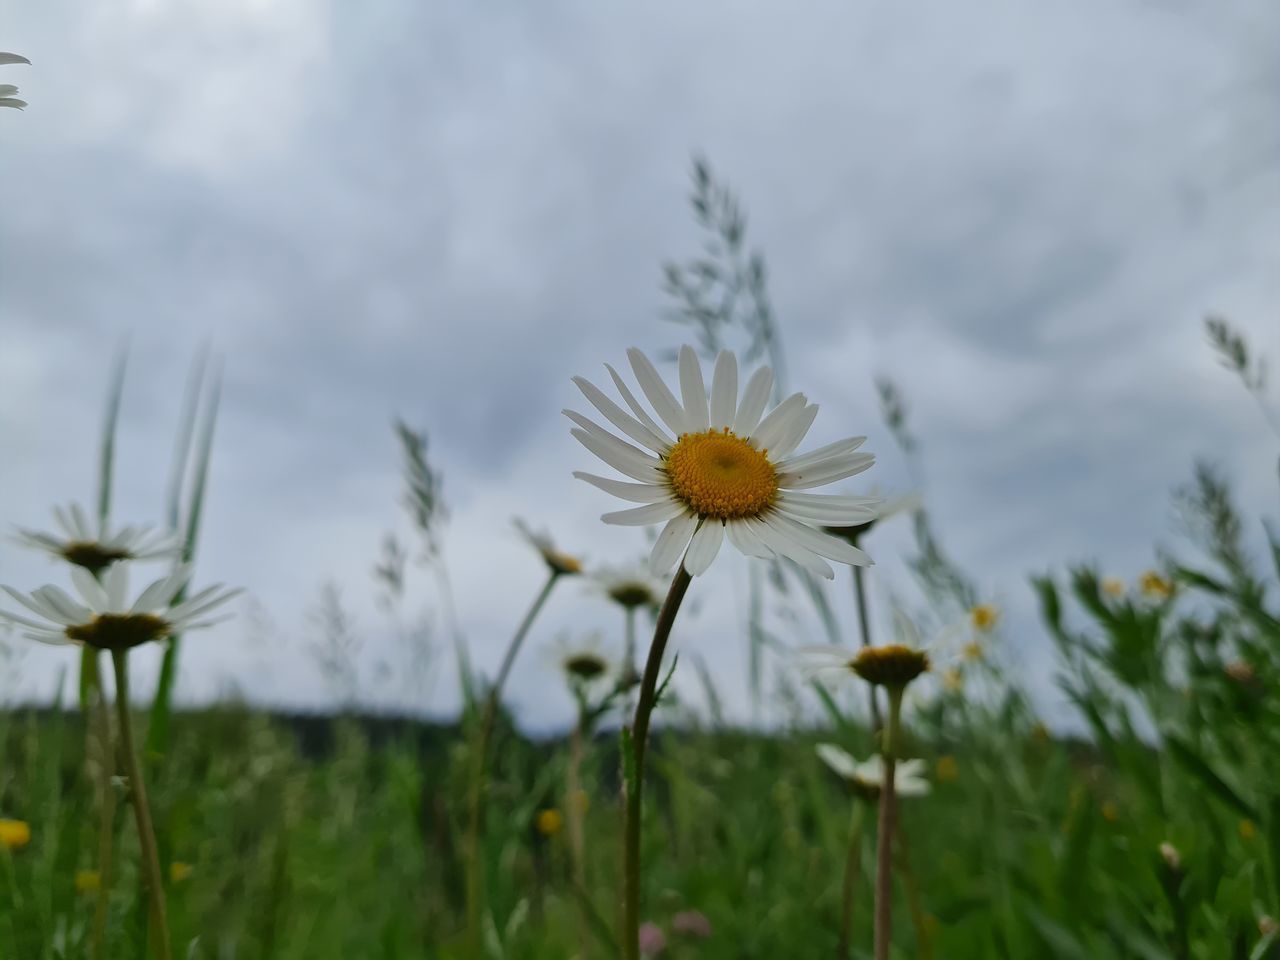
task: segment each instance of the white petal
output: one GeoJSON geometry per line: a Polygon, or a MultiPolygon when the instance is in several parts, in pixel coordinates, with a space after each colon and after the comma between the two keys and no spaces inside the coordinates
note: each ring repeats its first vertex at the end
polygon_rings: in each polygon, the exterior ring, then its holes
{"type": "Polygon", "coordinates": [[[765,523],[779,530],[809,550],[821,556],[851,565],[868,566],[873,564],[871,558],[863,551],[844,540],[831,536],[805,524],[773,512],[764,519],[765,523]]]}
{"type": "Polygon", "coordinates": [[[621,511],[609,513],[602,516],[603,522],[610,524],[640,526],[663,522],[667,521],[686,512],[687,508],[683,503],[675,500],[667,500],[621,511]]]}
{"type": "Polygon", "coordinates": [[[39,630],[49,630],[48,617],[44,617],[44,622],[35,621],[23,616],[4,610],[0,609],[0,620],[7,621],[22,626],[39,630]]]}
{"type": "Polygon", "coordinates": [[[724,538],[724,523],[714,518],[709,518],[703,522],[694,534],[684,560],[684,567],[691,576],[699,576],[708,569],[718,553],[724,538]]]}
{"type": "Polygon", "coordinates": [[[70,515],[65,508],[60,505],[55,505],[53,508],[54,517],[58,525],[68,537],[74,540],[82,539],[70,515]]]}
{"type": "Polygon", "coordinates": [[[732,351],[722,350],[717,357],[713,375],[710,403],[710,427],[715,428],[733,428],[737,403],[738,371],[736,356],[732,351]]]}
{"type": "Polygon", "coordinates": [[[104,577],[104,585],[108,602],[108,608],[96,612],[103,612],[122,613],[128,611],[128,564],[124,562],[115,562],[107,570],[104,577]]]}
{"type": "Polygon", "coordinates": [[[751,518],[746,521],[750,529],[762,542],[776,553],[792,560],[811,573],[829,579],[834,579],[834,571],[823,559],[775,527],[758,518],[751,518]]]}
{"type": "Polygon", "coordinates": [[[662,428],[650,415],[646,409],[641,405],[623,379],[611,365],[605,364],[606,368],[610,374],[619,392],[639,422],[643,423],[651,432],[669,442],[666,432],[662,428]]]}
{"type": "Polygon", "coordinates": [[[689,431],[688,421],[683,408],[663,381],[651,362],[643,352],[636,348],[629,348],[627,354],[639,385],[655,411],[677,437],[689,431]]]}
{"type": "Polygon", "coordinates": [[[785,491],[779,494],[775,507],[777,511],[798,520],[815,522],[827,526],[853,526],[870,522],[878,517],[876,507],[859,503],[851,503],[841,502],[847,498],[831,497],[822,498],[833,502],[827,503],[791,499],[802,495],[785,491]]]}
{"type": "Polygon", "coordinates": [[[242,593],[242,589],[227,590],[220,584],[213,587],[207,588],[188,600],[169,611],[168,617],[177,620],[188,620],[205,614],[242,593]]]}
{"type": "Polygon", "coordinates": [[[826,743],[816,744],[815,750],[820,759],[834,772],[839,776],[848,780],[855,779],[856,765],[852,756],[834,744],[826,743]]]}
{"type": "Polygon", "coordinates": [[[692,514],[684,514],[669,521],[660,534],[655,543],[650,558],[650,571],[656,575],[665,575],[679,558],[689,542],[697,523],[697,518],[692,514]]]}
{"type": "Polygon", "coordinates": [[[803,393],[795,393],[788,397],[768,414],[752,432],[749,438],[753,446],[761,450],[768,450],[781,439],[796,418],[802,415],[807,401],[803,393]]]}
{"type": "Polygon", "coordinates": [[[76,566],[71,569],[71,578],[75,586],[91,610],[106,610],[108,601],[106,592],[96,578],[86,569],[76,566]]]}
{"type": "Polygon", "coordinates": [[[78,537],[83,540],[94,540],[91,530],[83,510],[78,503],[72,503],[70,506],[71,515],[76,527],[78,537]]]}
{"type": "Polygon", "coordinates": [[[10,596],[14,600],[28,610],[47,620],[52,620],[59,623],[63,622],[61,618],[55,615],[56,611],[34,595],[29,596],[7,586],[0,585],[0,589],[10,596]]]}
{"type": "Polygon", "coordinates": [[[793,458],[780,460],[777,465],[780,471],[787,471],[803,469],[826,460],[852,452],[860,447],[866,440],[866,436],[846,438],[793,458]]]}
{"type": "Polygon", "coordinates": [[[581,471],[574,471],[573,476],[587,482],[608,493],[627,501],[642,503],[652,503],[667,499],[671,496],[669,489],[664,485],[652,483],[632,483],[602,477],[581,471]]]}
{"type": "Polygon", "coordinates": [[[779,486],[784,489],[801,490],[832,483],[858,474],[870,468],[875,462],[875,455],[867,453],[855,453],[808,468],[787,470],[778,474],[779,486]]]}
{"type": "Polygon", "coordinates": [[[780,439],[776,440],[770,450],[770,455],[772,459],[776,460],[790,455],[803,440],[813,423],[818,411],[818,405],[813,404],[805,407],[799,416],[789,423],[786,430],[780,439]]]}
{"type": "Polygon", "coordinates": [[[692,346],[684,345],[680,348],[678,367],[686,423],[692,432],[705,432],[709,426],[707,396],[699,359],[692,346]]]}
{"type": "Polygon", "coordinates": [[[184,584],[184,580],[171,575],[155,581],[143,590],[131,608],[131,613],[152,613],[167,607],[184,584]]]}
{"type": "Polygon", "coordinates": [[[769,398],[773,383],[773,371],[767,366],[757,370],[749,380],[736,414],[732,430],[740,436],[748,436],[757,426],[769,398]]]}
{"type": "Polygon", "coordinates": [[[41,602],[50,613],[49,619],[67,626],[89,623],[93,616],[93,612],[79,604],[58,587],[49,585],[40,588],[32,594],[32,599],[41,602]]]}
{"type": "Polygon", "coordinates": [[[593,384],[581,377],[574,377],[573,381],[597,410],[626,435],[638,443],[658,453],[664,453],[671,445],[670,441],[651,431],[639,421],[624,411],[593,384]]]}
{"type": "Polygon", "coordinates": [[[570,433],[589,450],[606,463],[623,473],[637,480],[648,482],[657,482],[663,475],[642,456],[637,456],[640,452],[615,438],[609,443],[581,429],[575,428],[570,433]]]}
{"type": "Polygon", "coordinates": [[[777,555],[761,541],[750,529],[747,524],[740,520],[731,520],[726,523],[726,534],[731,543],[745,556],[763,559],[774,559],[777,555]]]}
{"type": "Polygon", "coordinates": [[[39,631],[34,631],[24,632],[23,636],[34,641],[49,645],[57,646],[73,644],[74,642],[67,637],[65,633],[49,630],[43,630],[39,631]]]}

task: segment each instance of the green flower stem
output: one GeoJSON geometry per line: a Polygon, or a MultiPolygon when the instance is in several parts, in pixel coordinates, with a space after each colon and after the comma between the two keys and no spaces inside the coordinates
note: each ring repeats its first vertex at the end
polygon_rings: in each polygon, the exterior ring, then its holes
{"type": "Polygon", "coordinates": [[[635,652],[636,648],[636,607],[628,606],[625,610],[625,640],[622,676],[629,687],[633,683],[637,673],[635,652]]]}
{"type": "Polygon", "coordinates": [[[889,708],[888,723],[884,737],[883,756],[884,777],[880,791],[877,845],[877,870],[875,900],[875,960],[889,960],[892,935],[891,915],[892,883],[892,845],[894,832],[896,828],[895,777],[903,686],[888,687],[889,708]]]}
{"type": "MultiPolygon", "coordinates": [[[[101,669],[95,669],[96,703],[96,722],[100,760],[100,793],[98,861],[99,883],[97,891],[91,938],[93,960],[107,960],[106,947],[106,929],[111,885],[113,877],[113,858],[116,800],[113,780],[115,769],[115,754],[111,729],[110,706],[106,689],[99,679],[102,675],[101,669]]],[[[100,655],[96,650],[91,652],[96,659],[100,655]]]]}
{"type": "Polygon", "coordinates": [[[668,594],[659,614],[640,687],[631,735],[634,775],[627,787],[625,799],[623,894],[623,926],[621,937],[624,960],[639,960],[639,922],[641,863],[640,850],[642,793],[645,757],[651,714],[655,704],[659,675],[667,642],[679,608],[692,579],[682,563],[674,577],[668,594]]]}
{"type": "MultiPolygon", "coordinates": [[[[585,742],[589,732],[590,719],[585,704],[579,703],[579,720],[572,733],[566,775],[566,793],[565,804],[573,881],[577,889],[587,890],[585,863],[585,831],[581,781],[581,768],[585,751],[585,742]]],[[[588,948],[589,919],[584,905],[579,902],[579,956],[585,956],[588,948]]]]}
{"type": "Polygon", "coordinates": [[[133,806],[142,854],[144,871],[151,901],[157,956],[162,960],[171,960],[171,948],[163,882],[154,830],[141,769],[136,750],[131,721],[126,650],[113,650],[112,655],[116,684],[116,702],[120,734],[121,751],[124,756],[129,780],[130,799],[133,806]]]}
{"type": "Polygon", "coordinates": [[[864,816],[863,800],[855,799],[853,806],[849,829],[849,838],[843,878],[838,953],[839,960],[849,960],[852,940],[852,925],[855,888],[860,870],[862,825],[864,816]]]}
{"type": "Polygon", "coordinates": [[[480,924],[482,907],[483,868],[481,853],[487,781],[487,756],[503,688],[522,644],[533,622],[545,603],[561,573],[554,568],[518,627],[507,648],[497,676],[487,696],[474,749],[468,811],[468,828],[466,850],[467,885],[466,890],[467,916],[467,933],[470,955],[477,958],[481,956],[482,937],[480,924]]]}
{"type": "MultiPolygon", "coordinates": [[[[855,564],[852,568],[855,595],[860,629],[861,643],[864,648],[871,646],[871,638],[864,577],[864,568],[855,564]]],[[[877,732],[883,729],[882,719],[875,685],[868,685],[870,710],[873,728],[877,732]]]]}

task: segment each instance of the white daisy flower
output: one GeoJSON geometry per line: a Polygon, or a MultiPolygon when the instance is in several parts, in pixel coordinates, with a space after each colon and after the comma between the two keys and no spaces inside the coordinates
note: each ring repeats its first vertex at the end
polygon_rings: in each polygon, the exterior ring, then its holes
{"type": "MultiPolygon", "coordinates": [[[[828,743],[821,743],[814,748],[822,761],[836,774],[853,785],[863,795],[877,796],[884,780],[884,762],[880,755],[874,754],[869,759],[859,762],[838,746],[828,743]]],[[[895,765],[894,780],[894,793],[902,797],[923,796],[931,793],[931,783],[924,777],[925,761],[921,759],[900,761],[895,765]]]]}
{"type": "Polygon", "coordinates": [[[550,570],[558,575],[575,575],[582,573],[582,561],[577,557],[559,550],[548,532],[533,530],[523,519],[515,518],[513,522],[521,536],[538,552],[550,570]]]}
{"type": "Polygon", "coordinates": [[[822,524],[856,524],[874,518],[878,498],[816,495],[804,491],[861,473],[875,463],[872,454],[856,452],[866,437],[846,438],[803,455],[793,454],[814,420],[818,408],[797,392],[764,415],[774,378],[771,369],[763,366],[751,376],[739,400],[737,359],[730,350],[717,356],[709,395],[695,351],[686,344],[679,353],[680,401],[675,397],[644,353],[634,348],[627,351],[636,380],[663,425],[642,406],[613,367],[605,365],[629,413],[582,376],[573,381],[601,415],[635,444],[625,441],[574,410],[563,411],[575,425],[571,432],[585,447],[616,470],[638,482],[628,482],[576,471],[574,475],[617,497],[644,505],[601,517],[607,523],[627,525],[665,524],[649,559],[654,574],[665,574],[681,556],[690,576],[707,571],[726,537],[747,557],[789,558],[811,572],[831,579],[834,573],[825,558],[859,566],[873,562],[863,551],[818,529],[822,524]]]}
{"type": "Polygon", "coordinates": [[[52,556],[95,574],[116,562],[136,560],[177,559],[182,553],[182,544],[175,536],[153,532],[148,527],[126,526],[113,530],[98,524],[96,532],[90,525],[83,509],[73,502],[68,508],[54,507],[54,515],[63,535],[53,534],[19,528],[15,540],[22,545],[46,552],[52,556]]]}
{"type": "Polygon", "coordinates": [[[666,590],[666,585],[652,576],[646,567],[637,564],[632,566],[604,566],[591,571],[590,579],[608,599],[627,610],[639,608],[655,608],[661,604],[666,590]]]}
{"type": "MultiPolygon", "coordinates": [[[[18,93],[18,88],[12,84],[0,84],[0,106],[22,109],[28,105],[26,101],[19,99],[14,95],[18,93]]],[[[12,53],[0,52],[0,64],[30,64],[28,58],[12,53]]]]}
{"type": "MultiPolygon", "coordinates": [[[[875,514],[871,519],[850,525],[827,524],[824,528],[830,534],[849,541],[856,546],[860,539],[874,527],[893,516],[904,513],[915,514],[923,508],[923,497],[918,491],[886,496],[875,510],[875,514]]],[[[869,493],[873,496],[878,495],[879,491],[874,487],[869,493]]]]}
{"type": "Polygon", "coordinates": [[[605,654],[602,635],[593,631],[575,642],[566,635],[561,635],[550,650],[557,668],[562,672],[571,688],[581,689],[609,679],[614,667],[609,657],[605,654]]]}
{"type": "Polygon", "coordinates": [[[27,595],[5,585],[0,588],[14,600],[43,620],[35,620],[0,609],[0,617],[24,628],[24,636],[43,643],[56,644],[78,643],[99,649],[122,650],[218,622],[206,618],[212,611],[240,592],[215,584],[175,604],[175,598],[190,579],[191,567],[181,567],[171,574],[152,583],[131,603],[128,598],[128,564],[116,562],[106,570],[101,582],[83,567],[72,568],[71,575],[81,599],[77,601],[57,586],[47,585],[27,595]]]}

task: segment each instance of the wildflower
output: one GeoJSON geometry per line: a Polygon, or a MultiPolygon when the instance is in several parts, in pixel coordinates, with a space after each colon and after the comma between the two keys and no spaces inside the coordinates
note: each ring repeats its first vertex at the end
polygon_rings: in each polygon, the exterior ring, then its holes
{"type": "Polygon", "coordinates": [[[923,507],[923,499],[917,491],[888,497],[875,509],[875,515],[872,519],[849,526],[833,525],[822,528],[828,533],[846,540],[856,547],[862,537],[878,524],[900,513],[916,513],[923,507]]]}
{"type": "Polygon", "coordinates": [[[923,651],[902,643],[862,648],[856,651],[841,646],[823,645],[802,647],[796,651],[805,661],[809,669],[820,672],[833,670],[853,672],[871,684],[900,689],[929,669],[929,658],[923,651]]]}
{"type": "Polygon", "coordinates": [[[949,692],[960,692],[963,688],[963,674],[962,670],[956,667],[951,667],[944,671],[942,678],[942,682],[945,690],[949,692]]]}
{"type": "Polygon", "coordinates": [[[1100,584],[1101,589],[1106,595],[1116,598],[1123,596],[1126,592],[1127,588],[1124,580],[1117,577],[1104,577],[1100,584]]]}
{"type": "Polygon", "coordinates": [[[1101,807],[1101,812],[1104,819],[1113,824],[1119,820],[1120,813],[1117,804],[1111,800],[1106,800],[1101,807]]]}
{"type": "Polygon", "coordinates": [[[559,833],[563,826],[563,816],[556,808],[548,808],[539,811],[535,820],[535,826],[538,832],[544,836],[551,837],[559,833]]]}
{"type": "Polygon", "coordinates": [[[579,641],[570,641],[567,635],[561,635],[553,646],[556,665],[563,673],[570,687],[578,692],[605,678],[611,672],[612,664],[601,650],[602,642],[599,633],[591,633],[579,641]]]}
{"type": "Polygon", "coordinates": [[[79,893],[90,893],[98,891],[101,885],[101,876],[98,870],[80,870],[75,873],[74,882],[75,890],[79,893]]]}
{"type": "Polygon", "coordinates": [[[789,558],[810,572],[830,579],[835,575],[825,558],[854,565],[870,565],[870,557],[851,544],[821,531],[821,525],[850,525],[874,519],[878,498],[817,495],[801,492],[861,473],[874,463],[873,455],[855,452],[866,438],[848,438],[801,456],[793,455],[818,413],[801,392],[790,396],[761,419],[773,384],[773,371],[764,366],[751,377],[739,402],[737,359],[731,351],[722,351],[716,360],[709,398],[697,354],[686,344],[679,353],[680,401],[667,387],[648,358],[636,348],[627,351],[636,380],[666,428],[644,409],[612,366],[607,368],[630,414],[582,376],[573,380],[591,404],[614,426],[639,446],[626,442],[576,411],[563,411],[575,425],[572,435],[603,461],[638,482],[627,482],[576,471],[574,475],[609,493],[642,506],[603,515],[605,523],[628,525],[665,524],[649,557],[652,572],[662,575],[684,554],[683,567],[694,576],[704,573],[714,560],[726,536],[740,552],[749,557],[789,558]]]}
{"type": "Polygon", "coordinates": [[[180,861],[173,861],[170,865],[169,872],[170,882],[174,884],[181,883],[190,877],[194,869],[190,864],[180,861]]]}
{"type": "Polygon", "coordinates": [[[71,503],[68,508],[54,507],[54,517],[63,534],[60,535],[19,528],[16,539],[23,545],[46,552],[55,558],[85,569],[95,576],[110,565],[119,561],[177,559],[182,552],[182,543],[168,534],[152,534],[148,527],[125,526],[114,531],[100,524],[95,533],[79,504],[71,503]]]}
{"type": "Polygon", "coordinates": [[[661,953],[666,949],[667,943],[665,935],[662,930],[656,923],[646,922],[639,926],[639,944],[640,952],[646,956],[655,956],[661,953]]]}
{"type": "Polygon", "coordinates": [[[1182,864],[1179,852],[1172,843],[1166,841],[1159,844],[1158,848],[1160,855],[1168,869],[1174,873],[1180,873],[1182,864]]]}
{"type": "Polygon", "coordinates": [[[29,824],[23,820],[0,819],[0,844],[10,849],[19,849],[26,846],[31,841],[31,832],[29,824]]]}
{"type": "Polygon", "coordinates": [[[676,913],[672,920],[672,928],[675,933],[694,939],[705,939],[711,937],[712,927],[708,918],[701,911],[691,910],[676,913]]]}
{"type": "Polygon", "coordinates": [[[950,755],[944,755],[937,760],[935,767],[935,775],[940,782],[953,782],[959,778],[959,768],[958,763],[955,757],[950,755]]]}
{"type": "Polygon", "coordinates": [[[1238,824],[1238,831],[1241,839],[1247,842],[1251,842],[1256,838],[1257,832],[1254,822],[1248,818],[1242,818],[1238,824]]]}
{"type": "Polygon", "coordinates": [[[964,645],[962,649],[962,654],[966,660],[975,661],[982,659],[984,652],[982,645],[977,642],[969,642],[964,645]]]}
{"type": "Polygon", "coordinates": [[[985,632],[993,629],[998,621],[1000,614],[998,607],[989,603],[975,605],[970,611],[970,620],[973,627],[977,630],[985,632]]]}
{"type": "MultiPolygon", "coordinates": [[[[27,106],[27,102],[13,96],[19,91],[17,87],[11,84],[0,84],[0,106],[21,109],[27,106]]],[[[0,64],[31,64],[28,59],[20,55],[0,51],[0,64]]]]}
{"type": "Polygon", "coordinates": [[[608,599],[626,610],[641,608],[655,608],[659,606],[665,591],[665,586],[657,581],[643,567],[602,567],[590,574],[592,579],[608,599]]]}
{"type": "Polygon", "coordinates": [[[1171,597],[1174,591],[1174,584],[1155,571],[1149,570],[1140,577],[1140,588],[1143,594],[1153,599],[1165,600],[1171,597]]]}
{"type": "Polygon", "coordinates": [[[576,575],[582,573],[583,565],[580,558],[557,549],[549,533],[545,531],[534,531],[522,519],[516,518],[514,522],[517,529],[524,539],[538,552],[551,572],[560,575],[576,575]]]}
{"type": "MultiPolygon", "coordinates": [[[[849,754],[834,744],[823,743],[816,746],[815,750],[822,761],[836,774],[850,783],[859,796],[873,801],[878,798],[885,777],[883,757],[875,753],[865,761],[858,762],[849,754]]],[[[925,764],[924,760],[915,759],[897,762],[894,772],[894,793],[900,797],[923,796],[931,792],[931,786],[923,775],[925,764]]]]}

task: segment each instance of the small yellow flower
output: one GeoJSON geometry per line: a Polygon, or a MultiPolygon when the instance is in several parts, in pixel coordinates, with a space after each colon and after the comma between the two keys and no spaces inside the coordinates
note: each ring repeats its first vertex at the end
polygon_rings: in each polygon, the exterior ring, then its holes
{"type": "Polygon", "coordinates": [[[1117,805],[1114,801],[1108,800],[1102,804],[1101,811],[1103,818],[1111,823],[1116,823],[1120,817],[1120,812],[1117,805]]]}
{"type": "Polygon", "coordinates": [[[74,883],[76,891],[80,893],[89,893],[97,891],[100,887],[101,883],[100,873],[95,870],[79,870],[75,875],[74,883]]]}
{"type": "Polygon", "coordinates": [[[974,628],[980,631],[990,631],[996,624],[1000,615],[999,609],[993,604],[978,604],[970,610],[970,619],[974,628]]]}
{"type": "Polygon", "coordinates": [[[958,692],[962,690],[963,686],[963,672],[958,668],[952,667],[944,671],[942,678],[944,689],[950,692],[958,692]]]}
{"type": "Polygon", "coordinates": [[[936,764],[935,772],[937,779],[941,782],[952,782],[958,779],[959,775],[959,770],[958,763],[954,756],[946,755],[939,758],[936,764]]]}
{"type": "Polygon", "coordinates": [[[983,646],[977,642],[968,642],[962,649],[962,654],[966,660],[975,661],[982,659],[984,652],[983,646]]]}
{"type": "Polygon", "coordinates": [[[1241,839],[1247,842],[1251,842],[1256,838],[1257,832],[1255,824],[1251,819],[1244,818],[1239,821],[1238,829],[1241,839]]]}
{"type": "Polygon", "coordinates": [[[563,817],[557,809],[549,808],[539,811],[536,818],[535,825],[538,832],[545,836],[550,837],[559,833],[563,825],[563,817]]]}
{"type": "Polygon", "coordinates": [[[0,843],[10,849],[19,849],[27,845],[31,839],[30,825],[26,821],[0,819],[0,843]]]}
{"type": "Polygon", "coordinates": [[[1149,570],[1140,577],[1140,587],[1144,595],[1162,600],[1171,597],[1174,591],[1174,586],[1172,582],[1153,570],[1149,570]]]}
{"type": "Polygon", "coordinates": [[[1122,596],[1126,593],[1127,587],[1125,582],[1122,578],[1116,577],[1106,577],[1101,580],[1100,586],[1103,593],[1114,598],[1118,598],[1122,596]]]}
{"type": "Polygon", "coordinates": [[[170,864],[169,875],[170,873],[170,882],[175,884],[180,883],[189,878],[192,873],[194,868],[190,864],[179,861],[175,861],[170,864]]]}

